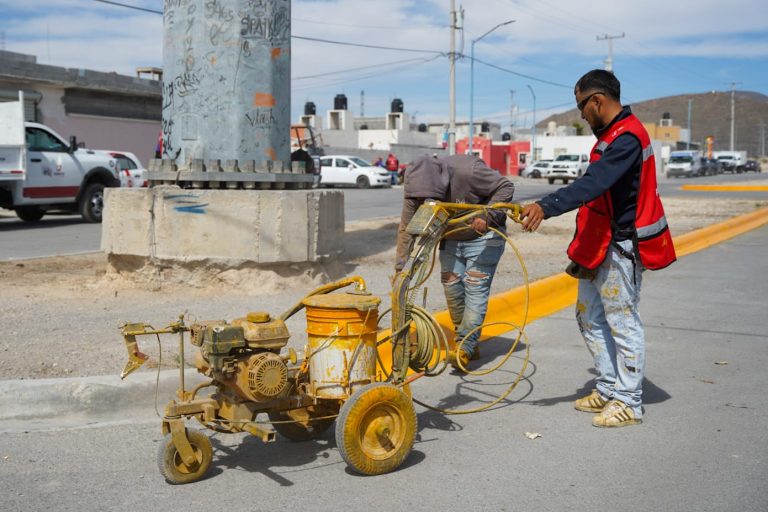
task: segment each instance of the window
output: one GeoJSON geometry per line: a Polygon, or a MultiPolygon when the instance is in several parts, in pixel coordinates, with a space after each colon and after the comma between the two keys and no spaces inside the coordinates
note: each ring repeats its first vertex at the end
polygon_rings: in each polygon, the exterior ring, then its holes
{"type": "Polygon", "coordinates": [[[36,128],[26,128],[26,143],[28,151],[43,151],[66,152],[69,148],[51,134],[43,130],[36,128]]]}
{"type": "Polygon", "coordinates": [[[120,170],[130,170],[137,169],[137,165],[129,158],[123,155],[119,155],[115,157],[117,164],[117,168],[120,170]]]}
{"type": "Polygon", "coordinates": [[[350,162],[348,160],[337,158],[336,161],[336,167],[345,168],[349,167],[350,166],[350,162]]]}
{"type": "Polygon", "coordinates": [[[353,162],[359,166],[362,167],[371,167],[372,165],[368,162],[362,159],[356,157],[352,157],[351,160],[353,162]]]}
{"type": "Polygon", "coordinates": [[[330,158],[323,158],[325,159],[321,159],[320,162],[321,166],[326,167],[332,167],[333,165],[332,160],[334,159],[330,158]]]}

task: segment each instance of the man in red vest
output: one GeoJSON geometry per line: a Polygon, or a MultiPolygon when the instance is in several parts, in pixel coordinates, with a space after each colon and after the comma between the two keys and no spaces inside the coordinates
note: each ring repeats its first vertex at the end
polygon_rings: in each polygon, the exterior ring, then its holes
{"type": "Polygon", "coordinates": [[[590,394],[575,401],[576,410],[595,413],[592,423],[598,427],[620,427],[642,423],[642,389],[645,359],[644,331],[637,309],[644,269],[656,270],[670,265],[676,258],[672,240],[657,189],[655,163],[649,136],[638,119],[620,103],[620,83],[610,71],[592,70],[577,82],[574,91],[577,107],[598,139],[591,153],[590,166],[581,178],[523,209],[523,228],[534,232],[543,220],[578,208],[576,232],[567,252],[571,262],[567,272],[579,279],[576,317],[581,332],[592,355],[597,374],[596,387],[590,394]]]}

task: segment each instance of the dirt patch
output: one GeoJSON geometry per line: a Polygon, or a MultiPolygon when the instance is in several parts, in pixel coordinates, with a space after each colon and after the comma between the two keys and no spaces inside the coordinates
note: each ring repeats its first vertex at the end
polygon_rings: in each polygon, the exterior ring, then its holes
{"type": "MultiPolygon", "coordinates": [[[[190,319],[231,319],[257,309],[280,315],[315,287],[345,276],[362,275],[372,292],[382,298],[381,312],[388,307],[397,218],[349,223],[345,237],[345,251],[340,259],[323,263],[264,267],[246,266],[230,269],[207,265],[187,266],[163,262],[150,267],[140,260],[123,259],[110,261],[103,253],[7,262],[0,262],[0,315],[5,321],[0,333],[0,379],[39,378],[112,374],[120,373],[126,357],[118,329],[121,323],[141,321],[161,328],[185,312],[190,319]]],[[[509,225],[509,237],[517,248],[532,281],[563,271],[567,263],[565,250],[572,237],[575,215],[571,213],[545,222],[537,233],[523,233],[518,226],[509,225]]],[[[725,199],[715,202],[694,198],[666,198],[665,207],[673,235],[677,235],[768,205],[764,202],[725,199]]],[[[494,293],[522,284],[522,270],[514,250],[508,249],[503,256],[494,284],[494,293]]],[[[433,275],[423,288],[428,309],[439,310],[445,307],[439,280],[433,275]]],[[[292,337],[291,345],[300,348],[303,344],[304,319],[297,314],[288,324],[292,337]]],[[[174,367],[178,361],[174,339],[163,345],[163,366],[174,367]]],[[[142,347],[157,364],[159,354],[155,340],[146,338],[142,347]]]]}

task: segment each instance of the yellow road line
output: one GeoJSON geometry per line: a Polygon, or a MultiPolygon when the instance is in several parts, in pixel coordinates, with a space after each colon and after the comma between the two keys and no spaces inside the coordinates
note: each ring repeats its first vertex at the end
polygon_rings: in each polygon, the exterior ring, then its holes
{"type": "MultiPolygon", "coordinates": [[[[762,208],[753,212],[746,214],[675,237],[674,242],[677,255],[681,257],[701,250],[767,224],[768,224],[768,208],[762,208]]],[[[575,303],[577,294],[577,280],[564,272],[530,283],[530,300],[527,323],[556,312],[575,303]]],[[[525,292],[525,287],[519,287],[490,297],[485,323],[510,322],[519,325],[523,323],[525,292]]],[[[452,341],[453,329],[448,312],[444,310],[433,315],[452,341]]],[[[512,330],[510,326],[497,324],[484,329],[482,333],[482,339],[498,336],[512,330]]],[[[380,358],[387,369],[391,368],[391,344],[387,342],[379,346],[380,358]]],[[[388,335],[390,330],[380,332],[379,339],[388,335]]]]}
{"type": "Polygon", "coordinates": [[[696,191],[708,191],[731,192],[768,192],[768,185],[683,185],[679,188],[683,190],[696,191]]]}

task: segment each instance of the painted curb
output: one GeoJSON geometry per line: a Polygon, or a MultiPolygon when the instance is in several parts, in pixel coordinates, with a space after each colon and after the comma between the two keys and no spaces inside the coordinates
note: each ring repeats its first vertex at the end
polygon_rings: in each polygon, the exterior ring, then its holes
{"type": "Polygon", "coordinates": [[[768,185],[756,185],[752,186],[744,185],[682,185],[680,190],[695,191],[707,191],[730,192],[768,192],[768,185]]]}

